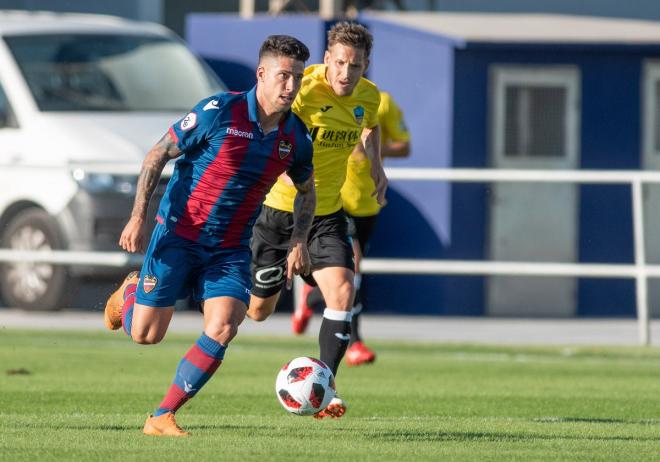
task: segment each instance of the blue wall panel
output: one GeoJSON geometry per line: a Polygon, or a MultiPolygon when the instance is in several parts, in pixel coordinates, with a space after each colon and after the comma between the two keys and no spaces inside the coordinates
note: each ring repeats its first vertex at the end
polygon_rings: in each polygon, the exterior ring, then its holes
{"type": "MultiPolygon", "coordinates": [[[[585,52],[582,56],[582,84],[583,104],[581,156],[581,167],[589,169],[640,169],[641,147],[641,120],[640,96],[641,70],[643,55],[634,52],[622,53],[594,53],[585,52]]],[[[580,193],[580,261],[592,263],[632,263],[634,259],[631,200],[630,187],[609,185],[582,185],[580,193]]],[[[635,316],[635,285],[633,280],[602,280],[587,279],[579,281],[578,315],[635,316]]]]}
{"type": "MultiPolygon", "coordinates": [[[[629,185],[585,185],[581,187],[580,234],[579,241],[580,261],[587,263],[632,263],[634,259],[632,242],[633,236],[631,213],[631,194],[629,185]]],[[[584,279],[579,281],[578,304],[578,316],[635,316],[635,282],[629,279],[619,280],[584,279]]]]}
{"type": "MultiPolygon", "coordinates": [[[[488,147],[487,143],[488,125],[487,111],[488,105],[488,74],[484,56],[478,54],[456,50],[455,66],[453,110],[453,167],[464,168],[484,168],[488,166],[488,147]]],[[[485,244],[488,225],[487,216],[487,195],[490,185],[482,183],[453,183],[451,209],[452,235],[446,253],[447,258],[461,260],[468,259],[481,260],[485,259],[485,244]]],[[[473,314],[484,314],[485,278],[480,276],[472,277],[446,277],[445,304],[460,313],[473,314]]]]}

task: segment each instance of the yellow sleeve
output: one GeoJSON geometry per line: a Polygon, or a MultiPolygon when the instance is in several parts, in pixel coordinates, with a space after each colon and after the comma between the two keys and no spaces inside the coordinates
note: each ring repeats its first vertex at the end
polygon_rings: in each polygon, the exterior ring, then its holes
{"type": "Polygon", "coordinates": [[[380,94],[374,84],[374,87],[373,85],[374,95],[369,95],[369,107],[366,108],[367,116],[366,123],[365,127],[372,128],[379,125],[378,114],[378,108],[380,104],[380,94]]]}
{"type": "Polygon", "coordinates": [[[381,93],[381,103],[378,111],[381,128],[381,136],[383,142],[392,141],[409,141],[410,135],[404,120],[403,114],[399,107],[389,94],[381,93]]]}

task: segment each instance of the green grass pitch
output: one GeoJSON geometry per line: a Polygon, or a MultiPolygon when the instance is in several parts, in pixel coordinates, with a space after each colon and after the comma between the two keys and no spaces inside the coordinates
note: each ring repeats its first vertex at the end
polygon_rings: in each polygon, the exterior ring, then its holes
{"type": "Polygon", "coordinates": [[[317,354],[316,342],[309,338],[281,338],[239,337],[230,345],[223,365],[205,388],[178,413],[178,422],[194,435],[186,439],[146,437],[140,433],[146,414],[154,409],[169,385],[178,361],[196,338],[192,335],[169,335],[161,345],[145,347],[133,344],[121,333],[28,332],[0,328],[0,461],[79,461],[249,461],[323,460],[328,461],[432,461],[656,460],[660,459],[660,351],[652,348],[520,347],[372,342],[379,355],[377,363],[366,367],[341,369],[337,379],[338,388],[350,406],[344,419],[318,421],[285,413],[274,395],[274,380],[280,366],[295,356],[317,354]]]}

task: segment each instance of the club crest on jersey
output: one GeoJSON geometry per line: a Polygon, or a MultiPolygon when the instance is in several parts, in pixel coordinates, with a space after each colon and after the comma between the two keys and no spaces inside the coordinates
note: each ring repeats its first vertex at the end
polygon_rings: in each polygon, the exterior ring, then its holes
{"type": "Polygon", "coordinates": [[[144,278],[143,284],[143,288],[145,293],[149,293],[156,287],[158,280],[155,276],[147,275],[144,278]]]}
{"type": "Polygon", "coordinates": [[[284,159],[286,157],[291,153],[292,149],[292,143],[287,140],[280,140],[278,146],[278,151],[280,159],[284,159]]]}
{"type": "Polygon", "coordinates": [[[197,115],[193,112],[191,112],[181,120],[180,125],[181,130],[185,131],[191,129],[196,125],[197,119],[197,115]]]}
{"type": "Polygon", "coordinates": [[[363,121],[365,112],[364,108],[362,106],[358,106],[353,109],[354,116],[356,121],[358,125],[361,125],[363,121]]]}

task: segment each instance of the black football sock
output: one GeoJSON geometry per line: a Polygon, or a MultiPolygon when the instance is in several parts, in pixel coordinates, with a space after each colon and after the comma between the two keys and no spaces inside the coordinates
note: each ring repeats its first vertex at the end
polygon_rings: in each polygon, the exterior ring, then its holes
{"type": "Polygon", "coordinates": [[[351,332],[351,337],[349,342],[349,346],[356,342],[361,342],[361,338],[359,328],[359,316],[362,310],[362,300],[361,298],[362,294],[361,287],[362,277],[361,273],[356,273],[354,277],[355,297],[354,301],[354,305],[352,309],[351,332]]]}
{"type": "Polygon", "coordinates": [[[351,328],[349,346],[356,342],[361,342],[362,340],[360,335],[359,326],[359,322],[360,316],[362,309],[362,303],[356,303],[352,310],[351,328]]]}
{"type": "Polygon", "coordinates": [[[345,353],[350,339],[351,321],[352,313],[325,308],[323,318],[319,334],[320,358],[332,371],[336,376],[338,367],[345,353]]]}

